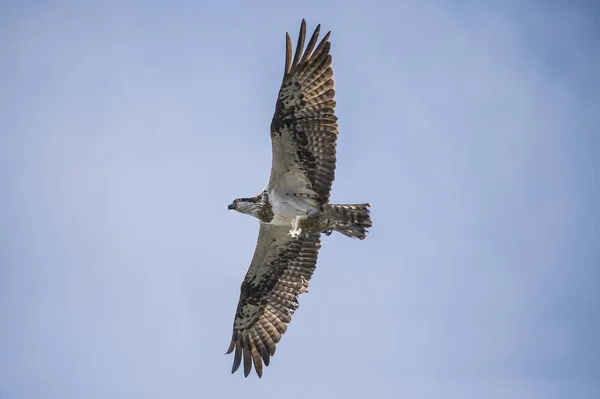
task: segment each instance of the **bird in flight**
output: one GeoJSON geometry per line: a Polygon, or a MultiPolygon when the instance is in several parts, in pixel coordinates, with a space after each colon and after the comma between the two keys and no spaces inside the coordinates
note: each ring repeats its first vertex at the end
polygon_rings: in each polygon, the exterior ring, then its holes
{"type": "Polygon", "coordinates": [[[337,118],[333,112],[336,106],[329,32],[318,42],[320,25],[315,29],[305,49],[306,24],[303,19],[296,48],[292,59],[292,41],[286,32],[286,56],[283,80],[278,95],[270,130],[272,145],[272,164],[270,177],[266,187],[258,196],[235,199],[227,208],[258,218],[260,227],[257,244],[249,269],[241,285],[241,291],[233,326],[233,334],[227,354],[234,353],[232,373],[238,370],[242,362],[245,376],[250,374],[253,365],[258,376],[262,378],[263,364],[267,366],[298,305],[298,296],[308,291],[308,283],[315,269],[322,233],[329,235],[334,231],[363,240],[372,225],[368,203],[339,205],[329,203],[330,192],[335,173],[338,131],[337,118]]]}

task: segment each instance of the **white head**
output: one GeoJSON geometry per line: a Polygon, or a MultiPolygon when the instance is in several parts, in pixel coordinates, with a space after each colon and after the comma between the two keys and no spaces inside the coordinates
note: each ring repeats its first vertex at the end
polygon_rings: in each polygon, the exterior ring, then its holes
{"type": "Polygon", "coordinates": [[[238,198],[233,201],[228,207],[229,210],[234,210],[244,214],[248,214],[253,216],[257,216],[260,211],[262,207],[257,197],[251,198],[238,198]]]}

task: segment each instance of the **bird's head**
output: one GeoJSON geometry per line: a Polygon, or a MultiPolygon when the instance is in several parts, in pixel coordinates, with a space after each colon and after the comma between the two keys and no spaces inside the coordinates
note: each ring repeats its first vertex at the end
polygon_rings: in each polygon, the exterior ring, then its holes
{"type": "Polygon", "coordinates": [[[251,215],[255,215],[261,209],[261,205],[256,197],[251,198],[239,198],[235,199],[232,203],[228,205],[228,210],[234,210],[238,212],[251,215]]]}

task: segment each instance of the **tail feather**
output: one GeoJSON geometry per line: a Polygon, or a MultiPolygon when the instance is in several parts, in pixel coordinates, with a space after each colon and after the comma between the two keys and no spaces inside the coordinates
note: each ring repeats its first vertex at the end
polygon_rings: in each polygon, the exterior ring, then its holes
{"type": "Polygon", "coordinates": [[[368,228],[372,227],[372,223],[369,209],[371,205],[368,202],[363,204],[329,204],[325,210],[325,213],[333,229],[349,237],[361,239],[361,240],[365,239],[368,232],[368,228]]]}

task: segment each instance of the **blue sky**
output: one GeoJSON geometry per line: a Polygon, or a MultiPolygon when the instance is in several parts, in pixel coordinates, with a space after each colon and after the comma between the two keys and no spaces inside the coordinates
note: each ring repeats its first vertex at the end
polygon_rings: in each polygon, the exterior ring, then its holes
{"type": "Polygon", "coordinates": [[[0,307],[0,398],[287,398],[328,397],[359,398],[600,398],[600,318],[597,288],[600,263],[598,165],[600,106],[599,12],[588,4],[496,2],[335,2],[175,3],[106,1],[95,5],[71,2],[31,2],[0,6],[0,307]],[[255,195],[266,185],[271,160],[268,129],[283,68],[285,30],[295,35],[304,16],[311,31],[320,22],[331,35],[340,128],[337,175],[332,194],[333,202],[372,202],[374,229],[363,243],[336,234],[325,239],[309,294],[300,297],[300,307],[262,379],[229,374],[232,357],[226,355],[239,288],[253,252],[258,228],[256,220],[226,210],[232,198],[255,195]]]}

